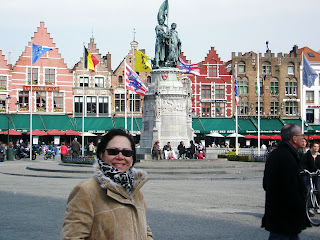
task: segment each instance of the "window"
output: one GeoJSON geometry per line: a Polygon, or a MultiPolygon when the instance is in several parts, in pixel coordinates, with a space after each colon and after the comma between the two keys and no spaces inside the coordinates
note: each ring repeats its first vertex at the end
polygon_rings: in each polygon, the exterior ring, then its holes
{"type": "Polygon", "coordinates": [[[215,98],[218,99],[225,99],[225,85],[215,85],[215,98]]]}
{"type": "Polygon", "coordinates": [[[218,117],[225,117],[225,103],[215,103],[215,116],[218,117]]]}
{"type": "Polygon", "coordinates": [[[76,96],[74,102],[75,106],[74,110],[75,108],[75,113],[82,113],[83,105],[83,97],[76,96]]]}
{"type": "Polygon", "coordinates": [[[97,110],[96,97],[91,96],[87,96],[87,113],[90,114],[94,114],[98,111],[95,110],[97,110]]]}
{"type": "Polygon", "coordinates": [[[99,114],[108,114],[109,110],[108,112],[108,97],[99,97],[99,114]]]}
{"type": "Polygon", "coordinates": [[[297,94],[297,83],[295,82],[286,82],[285,85],[285,95],[291,95],[296,96],[297,94]]]}
{"type": "Polygon", "coordinates": [[[54,110],[56,112],[63,112],[63,104],[64,100],[63,97],[63,93],[59,92],[53,92],[53,96],[54,110]]]}
{"type": "Polygon", "coordinates": [[[102,77],[95,77],[95,87],[102,88],[104,87],[104,78],[102,77]]]}
{"type": "Polygon", "coordinates": [[[0,76],[0,89],[6,89],[7,83],[7,76],[0,76]]]}
{"type": "Polygon", "coordinates": [[[273,95],[277,95],[279,94],[278,83],[279,82],[272,81],[274,82],[270,82],[270,94],[273,95]]]}
{"type": "Polygon", "coordinates": [[[263,62],[262,69],[262,74],[265,75],[270,75],[271,73],[271,64],[269,62],[265,62],[264,64],[263,62]]]}
{"type": "Polygon", "coordinates": [[[0,106],[1,112],[5,112],[6,110],[6,100],[5,99],[1,99],[0,97],[0,106]]]}
{"type": "Polygon", "coordinates": [[[240,101],[239,106],[239,115],[248,115],[248,102],[246,101],[240,101]]]}
{"type": "Polygon", "coordinates": [[[292,65],[288,66],[288,74],[293,75],[294,75],[294,66],[290,66],[292,65]]]}
{"type": "Polygon", "coordinates": [[[298,106],[297,102],[288,101],[285,103],[286,109],[286,115],[297,115],[298,111],[298,106]]]}
{"type": "Polygon", "coordinates": [[[115,112],[124,112],[125,110],[125,94],[115,94],[115,112]]]}
{"type": "Polygon", "coordinates": [[[123,84],[123,78],[124,77],[120,76],[118,78],[118,84],[123,84]]]}
{"type": "MultiPolygon", "coordinates": [[[[260,114],[264,114],[264,102],[260,102],[260,114]]],[[[256,104],[255,113],[258,114],[258,102],[254,103],[256,104]]]]}
{"type": "Polygon", "coordinates": [[[208,65],[208,77],[217,77],[218,73],[217,75],[217,65],[208,65]]]}
{"type": "Polygon", "coordinates": [[[46,109],[46,92],[36,92],[36,103],[37,111],[45,111],[46,109]]]}
{"type": "Polygon", "coordinates": [[[19,103],[21,112],[23,110],[27,111],[28,109],[29,96],[29,92],[27,91],[20,91],[19,94],[19,103]]]}
{"type": "Polygon", "coordinates": [[[202,85],[201,88],[201,97],[206,99],[210,99],[211,97],[211,86],[209,85],[202,85]]]}
{"type": "Polygon", "coordinates": [[[82,77],[81,75],[80,79],[79,83],[80,82],[79,86],[82,87],[83,87],[83,83],[84,85],[84,87],[88,87],[89,85],[89,77],[82,77]]]}
{"type": "Polygon", "coordinates": [[[306,121],[309,123],[314,123],[314,109],[307,109],[306,112],[306,121]]]}
{"type": "Polygon", "coordinates": [[[153,83],[152,82],[151,76],[147,76],[147,83],[149,84],[153,83]]]}
{"type": "MultiPolygon", "coordinates": [[[[32,82],[33,80],[32,84],[38,84],[38,68],[32,68],[32,82]]],[[[31,68],[28,68],[28,82],[30,85],[31,81],[31,68]]]]}
{"type": "Polygon", "coordinates": [[[239,81],[238,84],[238,89],[239,95],[244,94],[248,94],[248,81],[239,81]]]}
{"type": "Polygon", "coordinates": [[[307,53],[309,57],[315,57],[315,56],[313,52],[308,52],[310,53],[307,53]]]}
{"type": "Polygon", "coordinates": [[[246,68],[245,70],[245,65],[246,64],[242,63],[238,65],[238,74],[242,74],[245,73],[246,68]]]}
{"type": "Polygon", "coordinates": [[[133,111],[136,112],[140,112],[140,95],[136,94],[130,94],[130,111],[132,111],[132,99],[133,101],[133,111]]]}
{"type": "Polygon", "coordinates": [[[55,69],[45,69],[45,84],[48,85],[54,85],[55,81],[55,69]]]}
{"type": "Polygon", "coordinates": [[[201,105],[201,109],[202,117],[211,117],[211,103],[202,103],[201,105]]]}
{"type": "Polygon", "coordinates": [[[306,91],[306,103],[314,103],[314,91],[306,91]]]}
{"type": "MultiPolygon", "coordinates": [[[[263,83],[264,82],[260,81],[260,95],[264,94],[263,93],[263,83]]],[[[255,94],[257,95],[258,94],[257,89],[257,83],[255,80],[255,94]]]]}
{"type": "Polygon", "coordinates": [[[278,115],[279,109],[279,102],[270,102],[270,111],[271,115],[278,115]]]}

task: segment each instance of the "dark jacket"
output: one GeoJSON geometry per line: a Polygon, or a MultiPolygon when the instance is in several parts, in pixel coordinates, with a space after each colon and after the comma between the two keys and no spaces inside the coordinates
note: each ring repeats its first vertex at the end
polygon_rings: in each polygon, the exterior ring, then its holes
{"type": "Polygon", "coordinates": [[[304,154],[303,159],[303,168],[306,169],[311,172],[316,172],[318,168],[319,170],[320,168],[320,155],[317,156],[315,160],[312,155],[311,150],[309,150],[304,154]]]}
{"type": "Polygon", "coordinates": [[[180,143],[177,148],[179,152],[179,154],[183,154],[187,151],[184,150],[186,150],[184,145],[183,145],[180,143]]]}
{"type": "Polygon", "coordinates": [[[298,234],[309,225],[306,215],[304,190],[304,186],[302,177],[300,173],[302,166],[301,156],[293,146],[287,142],[281,141],[278,148],[271,152],[267,159],[264,172],[263,183],[263,187],[266,192],[265,213],[262,220],[262,226],[268,231],[280,234],[298,234]]]}

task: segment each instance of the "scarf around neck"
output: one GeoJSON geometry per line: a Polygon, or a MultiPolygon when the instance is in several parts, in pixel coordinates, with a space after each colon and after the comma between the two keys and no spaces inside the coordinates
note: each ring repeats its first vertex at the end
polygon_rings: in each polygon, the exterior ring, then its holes
{"type": "Polygon", "coordinates": [[[132,165],[127,172],[122,173],[117,169],[116,168],[111,166],[103,161],[99,159],[97,159],[100,169],[106,177],[110,178],[112,181],[120,185],[129,192],[131,193],[133,188],[135,177],[135,176],[132,165]]]}

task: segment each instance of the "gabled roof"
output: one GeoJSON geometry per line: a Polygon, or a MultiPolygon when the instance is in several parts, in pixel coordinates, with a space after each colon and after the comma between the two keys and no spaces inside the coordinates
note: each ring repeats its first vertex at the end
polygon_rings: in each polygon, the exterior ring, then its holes
{"type": "Polygon", "coordinates": [[[300,55],[300,59],[302,62],[302,52],[304,53],[307,58],[310,62],[320,62],[320,53],[317,52],[313,50],[308,47],[304,47],[299,49],[298,48],[298,52],[300,55]],[[310,57],[313,55],[315,57],[310,57]]]}

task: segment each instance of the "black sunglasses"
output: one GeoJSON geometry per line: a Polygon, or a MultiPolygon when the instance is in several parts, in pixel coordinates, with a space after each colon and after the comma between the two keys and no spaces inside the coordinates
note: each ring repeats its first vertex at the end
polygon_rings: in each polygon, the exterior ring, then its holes
{"type": "Polygon", "coordinates": [[[123,156],[128,157],[129,157],[133,156],[134,152],[133,150],[129,150],[123,149],[124,150],[114,149],[105,149],[108,153],[110,155],[117,155],[121,152],[123,156]]]}

